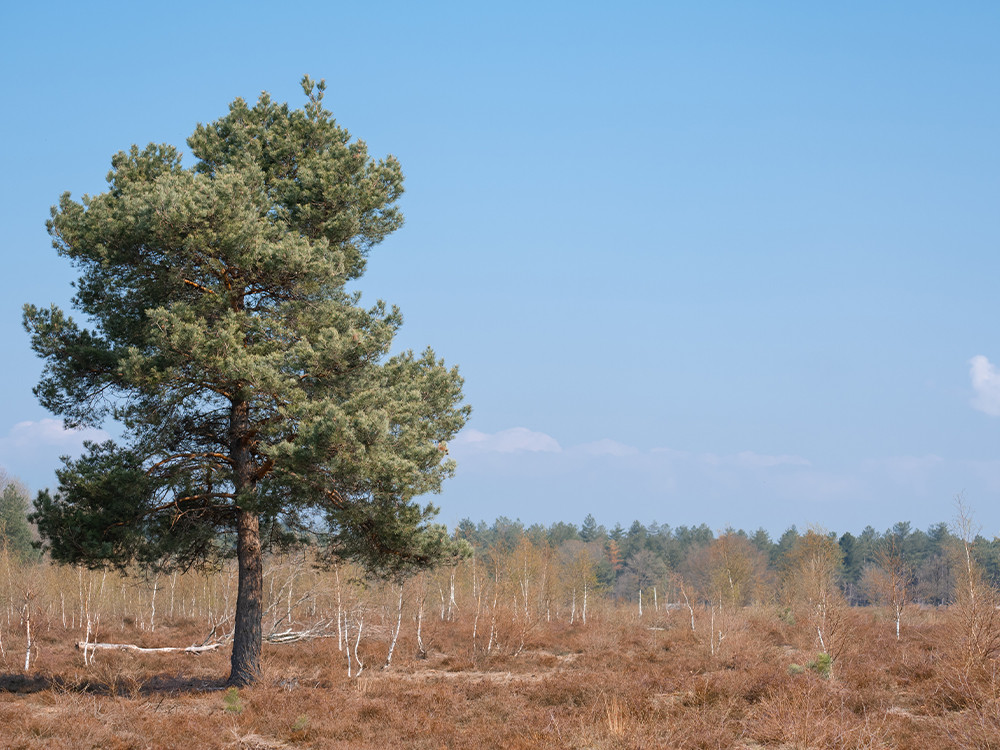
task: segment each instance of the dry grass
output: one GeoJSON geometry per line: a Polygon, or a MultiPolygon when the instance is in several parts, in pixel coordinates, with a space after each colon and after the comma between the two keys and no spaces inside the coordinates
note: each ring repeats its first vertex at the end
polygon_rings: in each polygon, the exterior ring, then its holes
{"type": "MultiPolygon", "coordinates": [[[[73,634],[50,622],[39,627],[38,658],[28,675],[17,669],[14,635],[8,632],[6,673],[0,676],[0,726],[8,748],[495,748],[762,748],[1000,748],[1000,704],[997,685],[982,670],[961,672],[949,655],[952,623],[947,612],[922,613],[896,642],[890,626],[863,609],[850,612],[851,642],[829,680],[809,669],[789,669],[813,660],[816,648],[806,628],[783,623],[776,610],[752,609],[728,614],[728,631],[714,656],[709,653],[706,612],[699,615],[698,630],[692,633],[686,615],[661,613],[641,620],[607,606],[585,626],[538,622],[521,650],[473,651],[468,621],[432,622],[433,647],[427,658],[418,658],[412,623],[401,636],[393,669],[378,671],[388,646],[383,634],[361,642],[361,657],[369,667],[356,679],[347,679],[345,660],[334,639],[265,647],[263,683],[229,698],[219,680],[228,672],[225,651],[201,655],[101,653],[85,668],[81,653],[72,648],[73,634]]],[[[166,620],[154,635],[134,624],[115,624],[114,633],[121,641],[186,643],[204,635],[196,622],[166,620]]]]}
{"type": "MultiPolygon", "coordinates": [[[[686,609],[649,611],[640,619],[635,610],[593,598],[587,624],[567,622],[566,611],[534,604],[526,616],[522,602],[476,607],[468,579],[459,588],[452,618],[428,596],[421,621],[425,653],[417,653],[415,595],[408,595],[392,669],[383,670],[398,599],[387,589],[350,587],[350,572],[342,571],[341,609],[366,623],[358,652],[366,668],[359,677],[348,678],[346,657],[335,637],[265,647],[262,683],[234,694],[223,688],[229,659],[227,648],[198,655],[98,651],[91,665],[73,645],[85,636],[86,615],[97,621],[98,639],[151,646],[200,643],[215,623],[223,633],[232,607],[230,574],[160,581],[153,617],[153,584],[45,567],[0,581],[0,744],[5,748],[498,748],[898,748],[1000,748],[1000,686],[993,652],[974,659],[976,644],[993,643],[992,618],[980,616],[970,637],[968,611],[911,609],[899,642],[891,618],[877,609],[845,609],[838,617],[839,650],[830,676],[822,675],[815,629],[807,617],[774,606],[697,612],[694,632],[686,609]],[[33,660],[26,672],[22,587],[32,585],[33,660]]],[[[290,601],[292,628],[332,620],[337,595],[333,583],[295,560],[272,565],[266,623],[285,629],[290,601]]],[[[433,592],[445,590],[429,578],[421,583],[433,592]]]]}

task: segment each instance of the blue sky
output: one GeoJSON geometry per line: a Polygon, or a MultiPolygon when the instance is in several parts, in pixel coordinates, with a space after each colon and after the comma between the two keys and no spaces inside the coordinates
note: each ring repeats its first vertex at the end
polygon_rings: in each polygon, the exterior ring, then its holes
{"type": "Polygon", "coordinates": [[[6,360],[0,375],[0,464],[36,489],[51,483],[57,455],[77,451],[84,436],[65,433],[30,393],[41,369],[20,326],[21,304],[68,300],[73,270],[52,251],[43,224],[60,193],[102,192],[112,153],[133,143],[183,143],[196,123],[218,118],[237,95],[253,101],[262,90],[298,106],[302,74],[328,80],[327,107],[377,155],[396,154],[406,172],[405,227],[373,252],[361,292],[400,305],[407,319],[399,346],[434,349],[463,372],[474,418],[451,448],[460,470],[436,501],[446,522],[508,515],[530,522],[579,521],[589,512],[607,525],[634,520],[783,529],[793,523],[848,531],[907,519],[921,527],[953,517],[953,497],[961,491],[988,535],[1000,533],[1000,316],[1000,140],[1000,8],[992,3],[633,3],[373,4],[301,3],[287,11],[269,3],[58,4],[0,9],[0,79],[5,105],[0,127],[8,164],[0,183],[5,233],[0,322],[6,360]]]}

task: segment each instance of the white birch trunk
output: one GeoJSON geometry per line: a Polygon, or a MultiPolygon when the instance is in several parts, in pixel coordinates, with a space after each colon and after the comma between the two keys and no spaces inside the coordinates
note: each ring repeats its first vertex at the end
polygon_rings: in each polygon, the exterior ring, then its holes
{"type": "Polygon", "coordinates": [[[343,613],[342,610],[341,585],[339,573],[339,566],[335,566],[336,589],[337,601],[337,616],[338,638],[338,650],[342,650],[343,643],[345,638],[341,625],[343,613]]]}
{"type": "Polygon", "coordinates": [[[26,596],[26,601],[24,609],[25,613],[26,643],[26,655],[24,667],[24,671],[28,672],[30,667],[32,644],[30,621],[30,603],[28,602],[26,596]]]}
{"type": "Polygon", "coordinates": [[[715,607],[714,603],[711,607],[710,632],[710,651],[711,655],[715,656],[715,630],[714,626],[715,620],[715,607]]]}
{"type": "Polygon", "coordinates": [[[158,589],[158,576],[154,578],[153,589],[151,596],[151,607],[150,628],[150,632],[155,632],[156,597],[158,589]]]}
{"type": "Polygon", "coordinates": [[[399,586],[399,593],[397,609],[397,621],[395,629],[393,633],[388,652],[386,661],[383,669],[387,669],[391,666],[391,662],[398,638],[401,626],[402,615],[403,593],[404,587],[402,583],[399,586]]]}
{"type": "Polygon", "coordinates": [[[686,607],[689,611],[690,615],[690,622],[691,628],[694,633],[695,629],[695,617],[693,608],[691,604],[685,587],[682,584],[680,588],[681,593],[684,598],[686,607]]]}
{"type": "MultiPolygon", "coordinates": [[[[422,623],[424,607],[424,596],[420,596],[418,605],[417,622],[416,637],[418,649],[418,655],[422,657],[427,654],[422,638],[422,623]]],[[[475,632],[473,638],[475,641],[475,632]]]]}
{"type": "Polygon", "coordinates": [[[491,612],[491,621],[489,638],[488,640],[487,653],[491,653],[494,642],[496,619],[496,611],[498,602],[499,590],[498,580],[495,584],[494,600],[491,612]]]}
{"type": "Polygon", "coordinates": [[[177,576],[177,571],[174,571],[171,578],[170,591],[169,618],[173,619],[174,613],[175,590],[176,586],[177,576]]]}
{"type": "Polygon", "coordinates": [[[90,619],[88,615],[87,622],[86,631],[83,651],[84,661],[85,666],[88,666],[90,663],[90,659],[88,655],[88,650],[87,646],[91,632],[91,628],[92,624],[90,619]]]}
{"type": "Polygon", "coordinates": [[[354,659],[358,666],[357,672],[356,676],[360,676],[364,668],[364,664],[360,659],[358,655],[358,648],[362,634],[364,614],[363,610],[360,609],[357,626],[357,633],[354,648],[354,659]]]}
{"type": "Polygon", "coordinates": [[[348,641],[349,626],[346,613],[344,615],[344,620],[343,635],[346,641],[346,651],[348,666],[348,677],[352,678],[352,658],[350,644],[349,639],[348,641]]]}
{"type": "Polygon", "coordinates": [[[455,596],[455,589],[456,567],[452,566],[450,574],[450,590],[448,608],[447,617],[450,622],[453,619],[454,613],[458,608],[455,596]]]}
{"type": "Polygon", "coordinates": [[[478,622],[481,614],[482,596],[481,587],[477,585],[477,576],[475,568],[473,570],[473,578],[476,601],[476,610],[472,637],[473,655],[475,652],[477,643],[478,627],[478,622]]]}

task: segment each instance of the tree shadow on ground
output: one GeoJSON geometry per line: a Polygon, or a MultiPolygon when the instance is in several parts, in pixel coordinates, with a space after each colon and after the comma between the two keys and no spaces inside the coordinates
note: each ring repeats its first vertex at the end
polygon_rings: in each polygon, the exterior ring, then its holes
{"type": "Polygon", "coordinates": [[[176,675],[155,675],[139,680],[133,680],[126,690],[121,683],[84,678],[70,679],[60,676],[40,675],[28,675],[12,673],[0,673],[0,693],[21,694],[32,694],[52,690],[113,696],[125,693],[144,696],[210,692],[224,690],[227,686],[225,679],[190,678],[176,675]]]}

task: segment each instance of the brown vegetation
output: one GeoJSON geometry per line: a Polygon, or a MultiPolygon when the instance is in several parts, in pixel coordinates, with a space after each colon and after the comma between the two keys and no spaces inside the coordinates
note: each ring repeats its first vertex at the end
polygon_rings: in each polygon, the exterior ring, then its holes
{"type": "Polygon", "coordinates": [[[233,570],[132,580],[109,573],[0,561],[0,670],[0,721],[4,748],[387,748],[538,748],[928,748],[1000,747],[1000,682],[995,673],[1000,627],[994,592],[978,578],[963,581],[970,593],[949,609],[911,608],[898,641],[892,608],[848,607],[827,584],[823,537],[819,536],[802,550],[799,582],[786,573],[783,598],[743,605],[745,585],[735,597],[737,581],[753,581],[743,548],[719,549],[711,561],[717,571],[735,571],[711,578],[722,601],[691,600],[695,623],[676,590],[639,609],[594,592],[585,554],[561,559],[527,543],[412,579],[400,587],[362,581],[353,568],[319,571],[303,556],[274,560],[264,584],[267,600],[262,683],[239,691],[224,688],[229,647],[198,654],[80,651],[77,641],[130,643],[150,648],[227,641],[237,589],[233,570]],[[382,670],[400,622],[392,666],[382,670]],[[587,621],[582,618],[584,585],[588,588],[587,621]],[[33,647],[25,670],[29,622],[33,647]],[[834,660],[821,653],[820,632],[834,660]]]}

